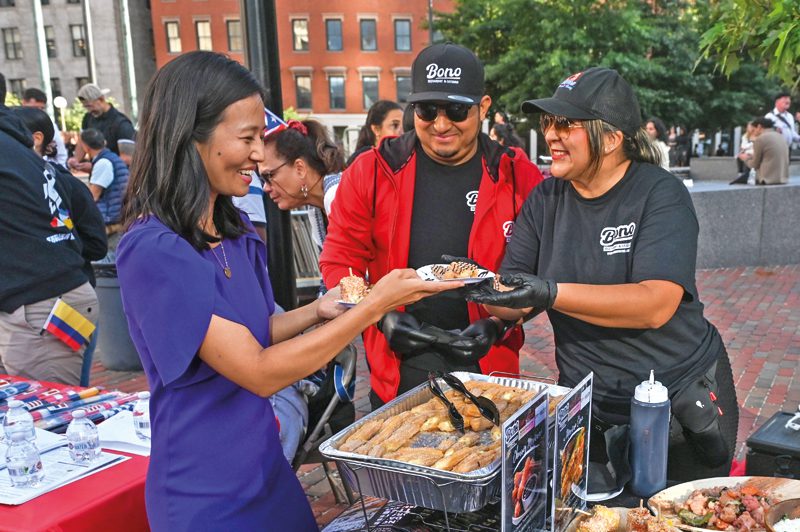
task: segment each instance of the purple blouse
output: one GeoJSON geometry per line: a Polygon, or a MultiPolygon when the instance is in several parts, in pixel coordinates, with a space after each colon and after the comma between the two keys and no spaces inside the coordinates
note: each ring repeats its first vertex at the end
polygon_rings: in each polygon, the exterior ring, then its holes
{"type": "Polygon", "coordinates": [[[122,300],[132,339],[141,358],[151,392],[152,451],[146,486],[146,506],[152,530],[317,530],[313,514],[297,478],[282,453],[274,414],[268,399],[257,396],[219,374],[196,356],[213,315],[244,325],[264,347],[270,344],[269,317],[274,312],[274,301],[267,272],[264,245],[253,231],[233,240],[224,240],[225,257],[220,247],[200,252],[152,215],[134,225],[121,240],[116,256],[122,300]],[[221,264],[226,256],[233,275],[226,279],[221,264]]]}

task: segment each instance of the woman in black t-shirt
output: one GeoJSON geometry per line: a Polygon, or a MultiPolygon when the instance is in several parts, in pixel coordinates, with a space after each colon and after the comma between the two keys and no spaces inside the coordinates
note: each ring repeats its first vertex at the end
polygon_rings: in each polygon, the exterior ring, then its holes
{"type": "Polygon", "coordinates": [[[528,112],[541,112],[541,129],[553,158],[551,173],[558,178],[544,181],[529,197],[518,219],[501,268],[502,282],[513,289],[502,293],[484,285],[471,289],[468,299],[484,303],[492,314],[513,321],[546,309],[554,331],[560,383],[574,387],[588,372],[594,371],[592,461],[606,463],[606,445],[616,445],[608,428],[628,424],[631,398],[636,385],[646,379],[651,369],[669,390],[674,417],[670,437],[668,478],[673,481],[724,475],[729,472],[738,423],[738,410],[729,359],[717,330],[704,318],[695,283],[698,224],[690,197],[681,181],[659,167],[659,153],[653,148],[642,125],[638,102],[632,88],[613,70],[595,67],[564,79],[552,98],[526,101],[521,108],[528,112]]]}

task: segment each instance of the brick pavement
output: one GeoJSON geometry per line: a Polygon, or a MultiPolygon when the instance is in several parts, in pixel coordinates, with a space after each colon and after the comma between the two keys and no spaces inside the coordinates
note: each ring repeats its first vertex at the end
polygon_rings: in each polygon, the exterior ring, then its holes
{"type": "MultiPolygon", "coordinates": [[[[724,340],[731,358],[738,399],[741,408],[737,452],[740,459],[744,456],[746,438],[777,411],[796,411],[800,402],[800,265],[787,266],[701,270],[696,273],[700,297],[706,306],[706,317],[717,326],[724,340]]],[[[545,316],[540,316],[526,324],[526,342],[522,352],[522,369],[525,373],[545,376],[554,374],[552,330],[545,316]]],[[[347,505],[337,505],[320,466],[303,466],[298,474],[320,525],[328,523],[345,509],[347,505]]],[[[141,372],[117,372],[106,370],[99,361],[94,363],[91,383],[127,391],[146,390],[146,382],[141,372]]],[[[361,356],[358,370],[356,407],[360,416],[369,411],[367,369],[361,356]]]]}

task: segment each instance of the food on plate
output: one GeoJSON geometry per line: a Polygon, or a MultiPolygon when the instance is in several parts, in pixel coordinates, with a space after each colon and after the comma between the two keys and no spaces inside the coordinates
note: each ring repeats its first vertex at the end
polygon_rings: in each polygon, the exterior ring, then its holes
{"type": "Polygon", "coordinates": [[[577,528],[577,532],[616,532],[620,523],[620,515],[616,510],[600,505],[596,505],[592,510],[591,516],[581,520],[577,528]]]}
{"type": "Polygon", "coordinates": [[[512,503],[514,506],[513,518],[517,518],[521,516],[524,510],[522,501],[526,493],[526,487],[533,473],[534,463],[532,457],[528,456],[524,462],[522,470],[517,472],[514,474],[512,494],[512,503]]]}
{"type": "Polygon", "coordinates": [[[561,462],[562,466],[560,490],[560,495],[562,500],[566,499],[571,489],[572,485],[578,482],[583,474],[584,462],[585,436],[585,427],[580,427],[571,437],[566,446],[561,453],[561,462]]]}
{"type": "Polygon", "coordinates": [[[513,290],[513,287],[510,287],[505,285],[500,281],[499,276],[495,276],[493,282],[493,288],[498,291],[503,292],[509,291],[513,290]]]}
{"type": "Polygon", "coordinates": [[[339,284],[342,301],[349,303],[356,304],[363,300],[369,292],[368,286],[365,280],[361,277],[353,275],[351,270],[351,275],[342,278],[339,284]]]}
{"type": "Polygon", "coordinates": [[[480,277],[482,270],[477,266],[466,262],[458,261],[454,261],[447,265],[441,264],[436,264],[431,267],[431,272],[437,279],[442,280],[473,278],[480,277]]]}
{"type": "Polygon", "coordinates": [[[763,529],[765,525],[765,513],[776,501],[762,489],[745,483],[730,487],[717,487],[694,490],[683,502],[673,502],[673,510],[682,522],[691,526],[723,531],[731,531],[748,532],[753,529],[763,529]]]}
{"type": "Polygon", "coordinates": [[[676,532],[672,519],[666,519],[661,515],[653,516],[647,508],[640,507],[629,510],[627,514],[627,524],[626,529],[630,532],[676,532]]]}
{"type": "Polygon", "coordinates": [[[648,524],[654,517],[647,508],[641,507],[629,509],[627,513],[627,532],[647,532],[648,528],[648,524]]]}
{"type": "MultiPolygon", "coordinates": [[[[501,433],[500,428],[483,418],[473,403],[454,390],[449,390],[444,393],[464,418],[465,431],[463,435],[457,432],[450,421],[447,409],[439,399],[435,398],[407,410],[382,419],[373,419],[362,424],[350,432],[339,446],[339,450],[372,457],[403,461],[407,463],[460,473],[467,473],[487,466],[499,458],[501,433]]],[[[466,381],[465,386],[475,395],[487,398],[494,402],[500,413],[501,423],[505,421],[537,394],[539,390],[530,390],[483,381],[466,381]]]]}

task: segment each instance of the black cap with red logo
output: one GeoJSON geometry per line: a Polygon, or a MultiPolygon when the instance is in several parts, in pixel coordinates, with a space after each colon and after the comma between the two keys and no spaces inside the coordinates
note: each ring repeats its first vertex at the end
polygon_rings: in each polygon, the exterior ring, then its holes
{"type": "Polygon", "coordinates": [[[532,113],[543,112],[576,120],[585,120],[600,119],[614,126],[629,136],[634,136],[642,124],[640,108],[637,98],[630,84],[621,77],[617,71],[603,67],[594,67],[572,75],[562,81],[551,98],[546,98],[524,101],[521,107],[523,112],[532,113]]]}
{"type": "Polygon", "coordinates": [[[430,46],[421,51],[415,59],[412,66],[412,89],[408,102],[450,102],[474,105],[479,103],[484,93],[484,67],[473,52],[459,45],[451,43],[438,43],[430,46]]]}

